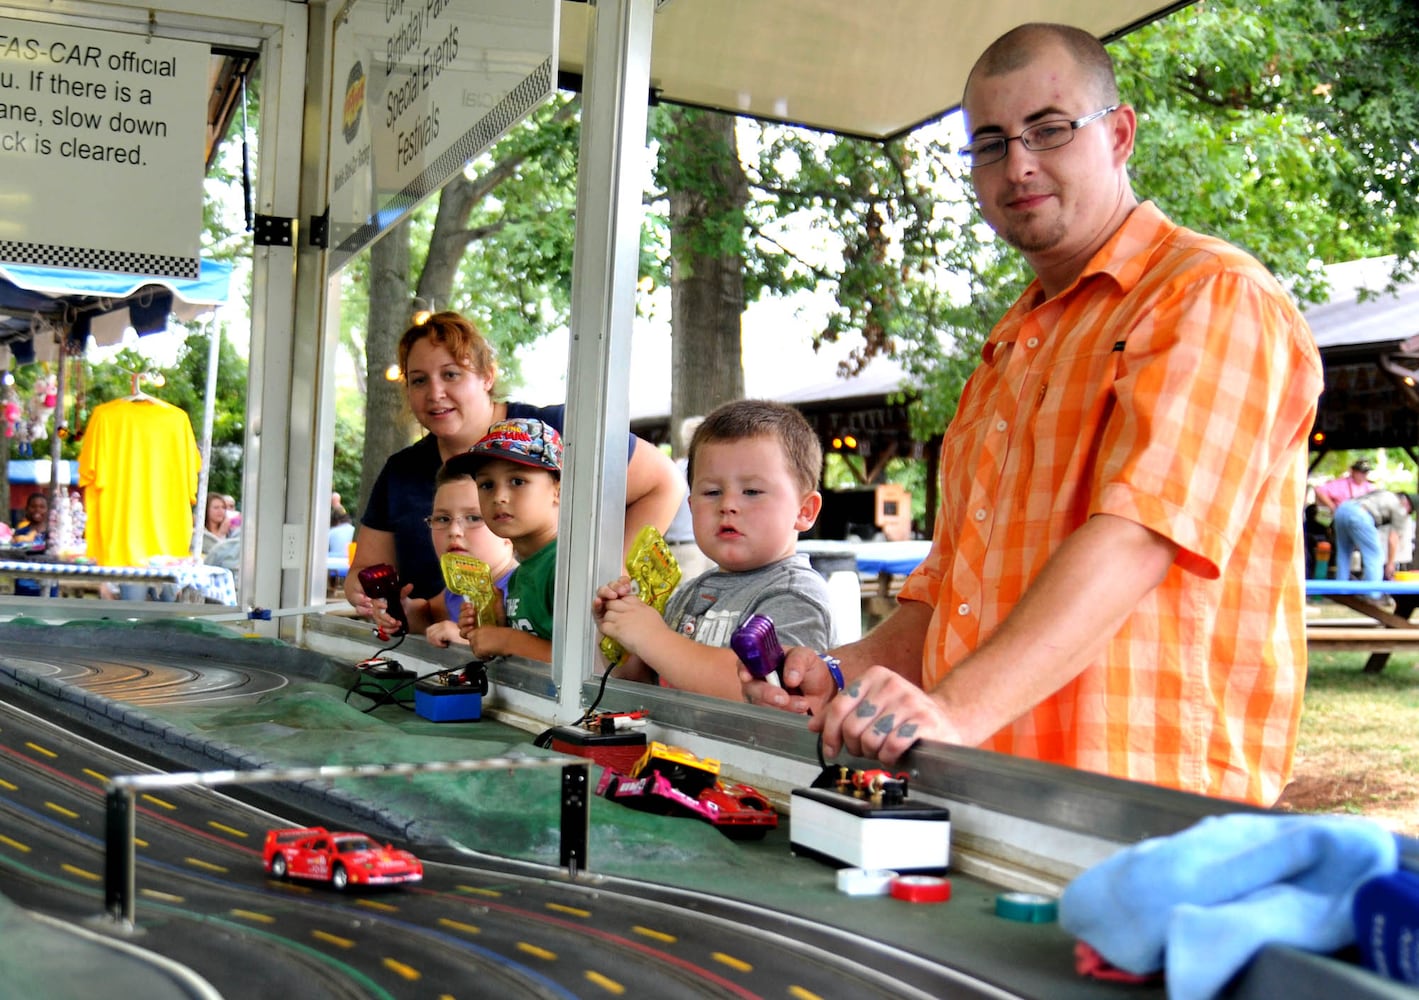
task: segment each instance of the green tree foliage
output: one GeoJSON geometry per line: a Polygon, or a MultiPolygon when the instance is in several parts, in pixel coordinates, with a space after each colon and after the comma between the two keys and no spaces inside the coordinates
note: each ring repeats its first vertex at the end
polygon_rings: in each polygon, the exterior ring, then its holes
{"type": "Polygon", "coordinates": [[[1127,37],[1113,47],[1123,97],[1140,111],[1139,134],[1132,166],[1136,190],[1187,226],[1220,235],[1248,249],[1309,300],[1322,301],[1326,291],[1316,265],[1383,254],[1398,254],[1397,278],[1413,272],[1419,201],[1413,195],[1419,180],[1419,60],[1419,7],[1408,0],[1269,0],[1265,3],[1227,0],[1194,4],[1127,37]]]}
{"type": "MultiPolygon", "coordinates": [[[[1404,0],[1202,0],[1114,44],[1122,93],[1141,113],[1133,169],[1137,190],[1182,223],[1244,245],[1309,300],[1324,297],[1318,265],[1363,256],[1398,253],[1397,277],[1412,272],[1419,199],[1415,199],[1415,137],[1419,129],[1419,6],[1404,0]]],[[[642,268],[653,283],[671,283],[669,199],[687,193],[712,210],[697,213],[699,233],[689,235],[696,252],[719,252],[742,268],[745,302],[809,289],[826,294],[834,305],[816,334],[819,342],[849,341],[855,346],[842,374],[851,374],[877,354],[899,359],[920,399],[913,407],[914,432],[923,440],[945,428],[986,333],[1031,277],[1022,259],[995,240],[976,213],[955,154],[918,133],[884,144],[741,120],[737,145],[750,200],[716,198],[735,171],[723,169],[728,144],[702,144],[693,154],[664,148],[693,116],[661,107],[650,116],[657,171],[650,192],[642,268]]],[[[575,98],[560,97],[521,125],[444,192],[426,245],[415,229],[413,260],[420,295],[475,316],[509,362],[516,346],[565,321],[569,286],[576,123],[575,98]]],[[[675,317],[675,338],[709,336],[697,316],[675,317]]]]}

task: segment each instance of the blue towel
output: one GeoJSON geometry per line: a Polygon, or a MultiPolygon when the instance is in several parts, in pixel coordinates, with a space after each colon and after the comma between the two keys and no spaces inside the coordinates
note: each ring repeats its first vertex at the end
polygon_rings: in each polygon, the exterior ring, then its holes
{"type": "Polygon", "coordinates": [[[1164,969],[1171,1000],[1204,1000],[1215,996],[1265,943],[1279,943],[1318,952],[1329,952],[1353,942],[1352,899],[1357,888],[1368,879],[1397,870],[1397,837],[1373,822],[1353,817],[1249,814],[1210,817],[1176,835],[1144,841],[1122,851],[1078,876],[1065,890],[1058,906],[1061,925],[1118,967],[1140,975],[1164,969]]]}

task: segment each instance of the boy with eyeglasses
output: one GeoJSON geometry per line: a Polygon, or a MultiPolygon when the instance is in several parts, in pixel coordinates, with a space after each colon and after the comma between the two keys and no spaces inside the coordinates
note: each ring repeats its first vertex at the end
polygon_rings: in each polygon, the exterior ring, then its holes
{"type": "MultiPolygon", "coordinates": [[[[449,552],[464,553],[486,563],[498,592],[505,596],[508,580],[517,565],[511,541],[493,534],[480,512],[477,486],[470,467],[457,456],[442,467],[436,478],[432,513],[426,518],[435,552],[441,558],[449,552]]],[[[408,597],[412,589],[411,584],[404,587],[404,605],[410,633],[423,633],[427,641],[439,647],[447,647],[454,643],[468,644],[459,632],[459,617],[465,598],[448,588],[428,600],[408,597]]],[[[398,624],[391,619],[376,622],[388,631],[398,624]]]]}

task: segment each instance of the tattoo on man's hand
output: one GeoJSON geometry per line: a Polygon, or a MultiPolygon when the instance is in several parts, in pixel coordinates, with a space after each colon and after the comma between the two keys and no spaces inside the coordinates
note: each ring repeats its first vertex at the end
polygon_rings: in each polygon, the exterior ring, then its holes
{"type": "Polygon", "coordinates": [[[857,707],[855,711],[855,715],[860,718],[870,718],[876,715],[878,710],[876,706],[869,701],[863,700],[857,707]]]}
{"type": "Polygon", "coordinates": [[[854,698],[858,697],[861,692],[860,688],[861,688],[860,682],[854,681],[848,686],[846,694],[854,698]]]}
{"type": "Polygon", "coordinates": [[[917,723],[912,722],[908,722],[903,724],[898,730],[897,734],[900,738],[909,739],[914,737],[919,727],[917,723]]]}
{"type": "Polygon", "coordinates": [[[873,731],[882,735],[886,735],[890,733],[895,726],[895,718],[893,713],[888,713],[876,722],[873,727],[873,731]]]}

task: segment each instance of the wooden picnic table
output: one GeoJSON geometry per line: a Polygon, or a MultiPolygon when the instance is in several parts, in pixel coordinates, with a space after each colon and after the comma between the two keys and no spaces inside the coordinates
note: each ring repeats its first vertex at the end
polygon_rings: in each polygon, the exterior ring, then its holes
{"type": "Polygon", "coordinates": [[[1306,596],[1327,599],[1359,613],[1370,621],[1360,625],[1312,621],[1307,623],[1307,648],[1335,650],[1369,649],[1370,653],[1364,667],[1365,673],[1377,673],[1383,670],[1393,652],[1403,650],[1419,650],[1419,623],[1410,619],[1419,605],[1419,581],[1392,581],[1330,580],[1306,580],[1306,596]],[[1371,599],[1374,593],[1386,594],[1395,602],[1392,610],[1371,599]]]}

